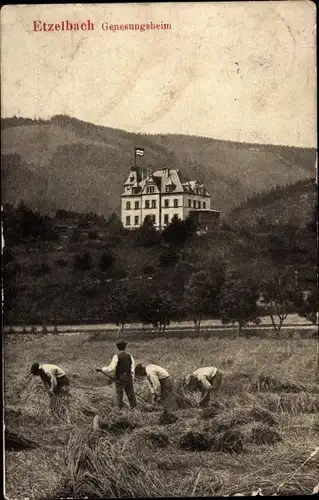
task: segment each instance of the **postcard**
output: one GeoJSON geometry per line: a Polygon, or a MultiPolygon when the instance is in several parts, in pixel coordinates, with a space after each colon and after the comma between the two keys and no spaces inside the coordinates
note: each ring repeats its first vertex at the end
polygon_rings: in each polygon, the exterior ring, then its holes
{"type": "Polygon", "coordinates": [[[96,4],[6,5],[1,10],[1,85],[2,201],[4,416],[4,496],[9,500],[120,498],[308,495],[318,493],[318,425],[319,340],[318,336],[316,7],[314,1],[274,1],[96,4]]]}

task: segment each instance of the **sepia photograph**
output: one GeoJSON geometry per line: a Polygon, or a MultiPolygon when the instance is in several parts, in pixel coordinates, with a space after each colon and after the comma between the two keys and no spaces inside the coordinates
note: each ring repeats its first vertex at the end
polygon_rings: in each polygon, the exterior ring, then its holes
{"type": "Polygon", "coordinates": [[[17,500],[318,495],[319,491],[319,399],[317,99],[316,48],[316,4],[307,0],[283,0],[279,1],[191,2],[7,5],[1,9],[1,131],[3,455],[4,499],[17,500]]]}

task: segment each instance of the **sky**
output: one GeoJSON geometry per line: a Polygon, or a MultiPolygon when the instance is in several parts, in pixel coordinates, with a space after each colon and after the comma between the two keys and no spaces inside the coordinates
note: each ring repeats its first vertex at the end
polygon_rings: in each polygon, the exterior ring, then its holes
{"type": "Polygon", "coordinates": [[[308,147],[316,147],[316,22],[315,3],[308,1],[288,1],[274,2],[226,2],[143,4],[108,4],[26,5],[6,6],[1,11],[1,104],[3,117],[18,116],[36,118],[48,118],[56,114],[65,114],[97,124],[142,133],[179,134],[196,135],[234,141],[279,144],[308,147]],[[90,20],[94,23],[95,31],[59,32],[34,32],[33,21],[55,23],[65,20],[80,22],[90,20]],[[151,23],[171,23],[171,30],[133,31],[102,31],[101,24],[151,23]]]}

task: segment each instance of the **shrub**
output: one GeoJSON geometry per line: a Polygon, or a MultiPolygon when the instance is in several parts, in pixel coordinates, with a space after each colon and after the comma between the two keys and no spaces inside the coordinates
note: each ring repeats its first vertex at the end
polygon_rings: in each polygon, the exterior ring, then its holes
{"type": "Polygon", "coordinates": [[[88,252],[84,252],[83,255],[76,255],[74,261],[74,269],[77,271],[81,271],[89,270],[92,266],[92,260],[91,256],[88,252]]]}
{"type": "Polygon", "coordinates": [[[258,423],[253,426],[251,433],[252,440],[255,444],[260,445],[271,445],[276,443],[282,441],[282,439],[279,433],[269,426],[262,423],[258,423]]]}
{"type": "Polygon", "coordinates": [[[105,251],[101,256],[99,266],[102,271],[105,271],[109,269],[115,261],[116,260],[112,253],[109,251],[105,251]]]}

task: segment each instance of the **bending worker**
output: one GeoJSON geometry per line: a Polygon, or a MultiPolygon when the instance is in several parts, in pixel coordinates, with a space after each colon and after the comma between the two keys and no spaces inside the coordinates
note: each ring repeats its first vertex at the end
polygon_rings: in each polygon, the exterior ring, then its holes
{"type": "Polygon", "coordinates": [[[193,391],[200,390],[202,397],[199,404],[202,407],[207,406],[212,395],[215,399],[220,388],[222,381],[222,372],[215,367],[210,367],[203,367],[198,369],[191,374],[187,375],[185,379],[185,384],[189,390],[193,391]]]}
{"type": "Polygon", "coordinates": [[[40,376],[46,388],[49,388],[49,395],[58,395],[65,389],[67,393],[70,383],[69,379],[65,374],[64,370],[57,366],[52,364],[44,364],[34,363],[31,368],[31,374],[35,376],[40,376]]]}
{"type": "Polygon", "coordinates": [[[129,401],[130,406],[132,409],[136,407],[136,399],[134,391],[134,372],[135,364],[133,356],[126,352],[127,343],[122,341],[115,343],[119,353],[114,355],[109,365],[100,369],[96,367],[96,371],[103,373],[114,379],[116,391],[117,403],[118,407],[122,408],[123,406],[124,391],[129,401]]]}
{"type": "Polygon", "coordinates": [[[163,404],[165,410],[170,410],[174,409],[175,404],[174,397],[174,388],[172,379],[167,371],[163,368],[157,365],[151,364],[146,365],[138,364],[135,369],[135,373],[136,377],[146,377],[151,391],[152,397],[153,402],[158,402],[163,404]]]}

